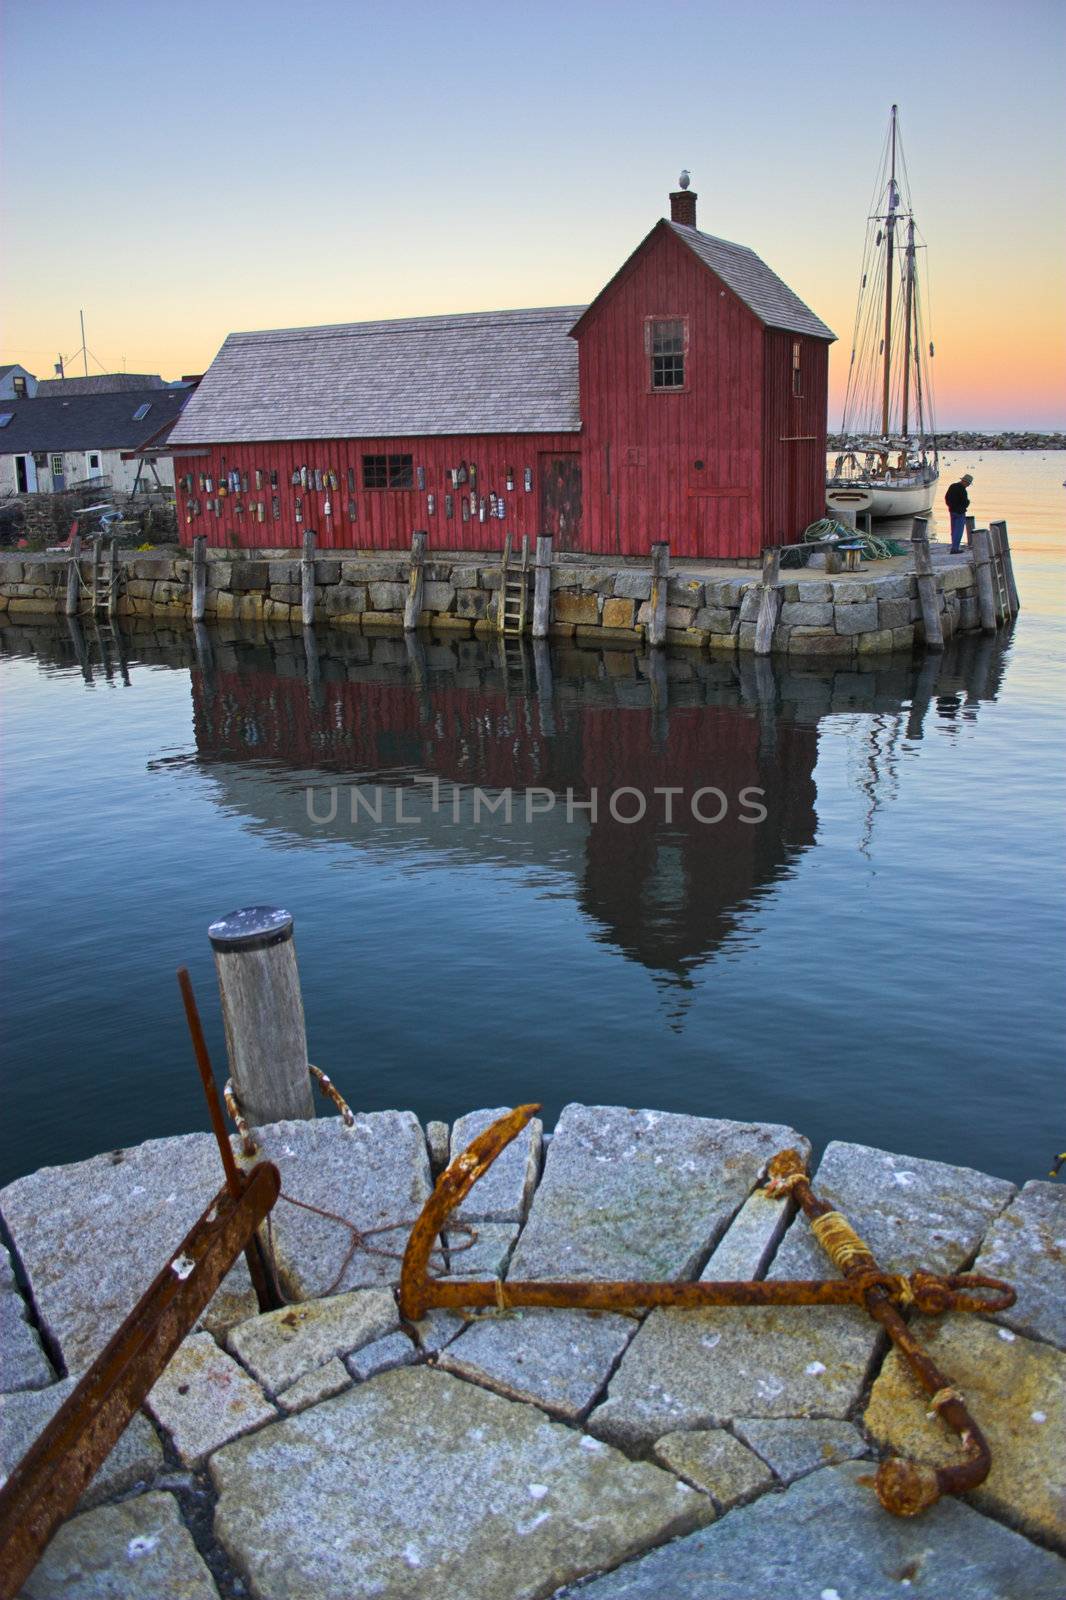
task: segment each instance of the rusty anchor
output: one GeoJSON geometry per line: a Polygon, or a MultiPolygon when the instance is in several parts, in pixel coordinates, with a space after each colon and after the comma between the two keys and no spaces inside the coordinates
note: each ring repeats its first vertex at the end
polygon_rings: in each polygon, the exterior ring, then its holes
{"type": "Polygon", "coordinates": [[[962,1440],[962,1461],[937,1469],[896,1456],[882,1462],[875,1477],[875,1490],[883,1507],[897,1516],[915,1516],[944,1495],[966,1493],[985,1481],[992,1461],[988,1445],[964,1400],[912,1334],[902,1312],[911,1307],[927,1315],[949,1311],[991,1313],[1009,1308],[1017,1297],[1011,1284],[973,1273],[942,1275],[920,1270],[907,1275],[886,1272],[843,1216],[814,1194],[802,1158],[796,1150],[783,1150],[768,1163],[768,1193],[794,1196],[809,1221],[815,1237],[843,1276],[833,1280],[687,1281],[445,1281],[430,1275],[429,1256],[452,1211],[540,1108],[537,1103],[518,1106],[478,1135],[440,1176],[411,1232],[403,1260],[398,1299],[402,1317],[417,1322],[432,1308],[508,1310],[525,1306],[624,1311],[645,1307],[856,1305],[864,1307],[899,1349],[939,1415],[962,1440]]]}

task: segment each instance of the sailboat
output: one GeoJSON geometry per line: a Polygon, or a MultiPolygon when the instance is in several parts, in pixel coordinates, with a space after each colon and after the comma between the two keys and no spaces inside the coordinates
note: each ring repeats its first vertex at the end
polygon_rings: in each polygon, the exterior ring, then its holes
{"type": "Polygon", "coordinates": [[[830,510],[869,511],[875,519],[923,515],[931,509],[939,476],[930,368],[935,349],[925,330],[917,260],[920,241],[913,212],[899,126],[898,107],[893,105],[866,233],[847,387],[841,424],[842,448],[827,479],[827,504],[830,510]]]}

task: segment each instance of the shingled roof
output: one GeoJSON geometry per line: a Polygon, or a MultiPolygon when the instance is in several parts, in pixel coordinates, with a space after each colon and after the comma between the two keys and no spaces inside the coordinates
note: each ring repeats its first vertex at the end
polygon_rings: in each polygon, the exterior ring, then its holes
{"type": "Polygon", "coordinates": [[[493,312],[230,334],[169,437],[170,444],[308,439],[579,431],[578,348],[568,335],[583,306],[493,312]]]}
{"type": "Polygon", "coordinates": [[[44,397],[0,401],[0,416],[10,418],[0,428],[0,454],[77,450],[135,449],[178,415],[189,394],[189,390],[164,388],[113,393],[44,397]],[[149,408],[143,417],[135,420],[135,413],[145,404],[149,408]]]}
{"type": "Polygon", "coordinates": [[[733,291],[766,326],[826,340],[835,340],[836,336],[762,260],[754,251],[747,247],[704,233],[693,227],[666,220],[665,225],[680,239],[733,291]]]}

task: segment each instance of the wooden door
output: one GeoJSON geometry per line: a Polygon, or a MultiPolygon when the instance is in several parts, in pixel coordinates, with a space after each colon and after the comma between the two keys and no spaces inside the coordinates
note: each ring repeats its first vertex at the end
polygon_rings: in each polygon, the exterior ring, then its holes
{"type": "Polygon", "coordinates": [[[582,512],[582,480],[580,452],[568,452],[560,454],[541,454],[540,461],[540,533],[553,536],[556,550],[576,550],[580,544],[582,512]]]}

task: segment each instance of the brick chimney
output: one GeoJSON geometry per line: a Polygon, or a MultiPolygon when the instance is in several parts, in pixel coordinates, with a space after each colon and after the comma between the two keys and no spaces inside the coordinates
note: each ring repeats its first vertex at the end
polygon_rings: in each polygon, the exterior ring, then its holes
{"type": "Polygon", "coordinates": [[[690,189],[684,188],[670,193],[671,221],[695,228],[696,224],[696,208],[697,194],[690,189]]]}

